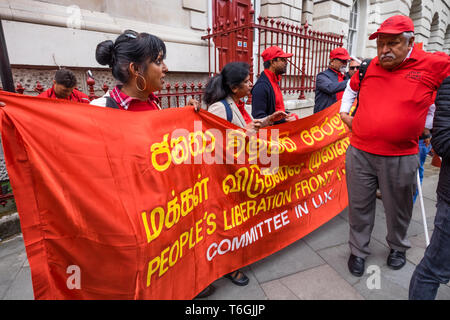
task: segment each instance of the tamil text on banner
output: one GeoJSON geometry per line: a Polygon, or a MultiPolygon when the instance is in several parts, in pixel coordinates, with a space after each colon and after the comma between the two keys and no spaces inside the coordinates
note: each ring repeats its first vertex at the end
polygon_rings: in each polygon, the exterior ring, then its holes
{"type": "Polygon", "coordinates": [[[345,151],[349,144],[349,133],[340,118],[337,104],[310,117],[260,130],[258,135],[248,134],[226,121],[204,111],[196,112],[191,107],[144,112],[130,112],[56,100],[2,93],[0,99],[7,104],[2,109],[1,132],[7,167],[19,213],[36,299],[191,299],[208,285],[223,275],[261,259],[291,244],[325,223],[342,211],[348,204],[345,179],[345,151]]]}

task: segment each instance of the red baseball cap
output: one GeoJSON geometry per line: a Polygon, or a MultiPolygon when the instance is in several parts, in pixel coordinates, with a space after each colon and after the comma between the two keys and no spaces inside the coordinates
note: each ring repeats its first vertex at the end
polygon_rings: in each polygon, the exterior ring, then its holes
{"type": "Polygon", "coordinates": [[[263,51],[261,55],[263,59],[264,62],[280,57],[285,58],[289,58],[293,56],[293,54],[289,53],[285,53],[282,49],[277,46],[271,46],[263,51]]]}
{"type": "Polygon", "coordinates": [[[402,15],[395,15],[385,20],[377,30],[376,32],[369,36],[369,40],[372,40],[378,37],[379,34],[400,34],[403,32],[414,32],[414,25],[413,21],[409,17],[402,15]]]}
{"type": "Polygon", "coordinates": [[[348,52],[345,48],[339,47],[330,52],[330,59],[350,60],[351,60],[351,58],[348,52]]]}

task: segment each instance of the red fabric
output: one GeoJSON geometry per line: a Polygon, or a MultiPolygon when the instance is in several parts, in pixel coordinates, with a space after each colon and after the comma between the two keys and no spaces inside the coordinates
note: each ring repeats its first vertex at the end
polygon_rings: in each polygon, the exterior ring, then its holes
{"type": "MultiPolygon", "coordinates": [[[[433,94],[445,77],[450,76],[450,59],[423,51],[414,47],[410,57],[392,71],[384,70],[379,63],[378,58],[374,58],[368,69],[364,79],[359,97],[360,103],[352,124],[353,130],[351,142],[353,146],[364,151],[380,155],[394,156],[414,154],[418,152],[418,138],[423,131],[428,109],[433,102],[433,94]]],[[[351,89],[359,91],[359,77],[356,73],[350,80],[351,89]]]]}
{"type": "Polygon", "coordinates": [[[243,101],[239,100],[238,102],[235,101],[236,104],[244,119],[247,124],[252,122],[252,118],[250,116],[247,112],[245,108],[245,103],[243,101]]]}
{"type": "Polygon", "coordinates": [[[117,103],[120,109],[124,110],[133,111],[142,111],[155,110],[159,110],[159,100],[152,92],[146,101],[142,101],[136,98],[131,97],[124,93],[121,89],[122,86],[117,85],[111,92],[110,95],[117,103]]]}
{"type": "MultiPolygon", "coordinates": [[[[77,102],[90,104],[90,100],[88,96],[82,92],[76,89],[73,89],[73,91],[71,95],[63,100],[67,100],[77,102]]],[[[55,93],[54,91],[54,87],[52,87],[38,95],[38,97],[50,98],[55,99],[60,99],[62,98],[57,98],[55,93]]]]}
{"type": "Polygon", "coordinates": [[[7,104],[0,109],[1,134],[6,163],[18,210],[36,299],[191,299],[211,283],[226,274],[270,255],[293,243],[329,221],[347,207],[348,203],[345,175],[345,152],[349,144],[349,133],[339,116],[339,107],[337,103],[323,111],[306,118],[276,126],[276,141],[270,140],[272,128],[265,134],[249,137],[239,128],[225,120],[203,110],[195,112],[193,107],[167,109],[157,112],[122,112],[109,108],[91,107],[63,100],[47,99],[1,92],[0,100],[7,104]],[[276,159],[272,169],[264,159],[268,146],[276,159]],[[197,156],[209,158],[207,165],[197,164],[197,156]],[[223,153],[222,161],[210,161],[223,153]]]}
{"type": "Polygon", "coordinates": [[[281,80],[281,76],[278,76],[274,74],[274,73],[267,69],[264,70],[264,71],[270,82],[274,91],[275,95],[276,104],[275,107],[275,111],[285,111],[285,109],[283,97],[281,90],[279,86],[279,81],[281,80]]]}
{"type": "MultiPolygon", "coordinates": [[[[340,72],[335,70],[331,68],[329,69],[333,71],[336,73],[337,73],[338,77],[338,82],[342,82],[344,80],[345,76],[345,75],[340,72]]],[[[344,92],[345,91],[339,91],[341,92],[337,92],[336,95],[337,101],[341,100],[343,96],[344,92]]]]}

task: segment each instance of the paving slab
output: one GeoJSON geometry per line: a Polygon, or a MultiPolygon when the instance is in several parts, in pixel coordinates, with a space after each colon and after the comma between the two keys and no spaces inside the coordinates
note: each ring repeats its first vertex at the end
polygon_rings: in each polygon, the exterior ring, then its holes
{"type": "MultiPolygon", "coordinates": [[[[426,218],[433,217],[435,216],[436,212],[436,201],[424,197],[424,206],[425,214],[426,218]]],[[[415,203],[414,204],[412,216],[412,220],[422,223],[423,220],[421,207],[419,198],[417,198],[415,203]]]]}
{"type": "Polygon", "coordinates": [[[439,177],[438,175],[431,175],[433,176],[426,177],[422,182],[422,191],[424,198],[427,198],[432,200],[437,201],[436,190],[439,177]]]}
{"type": "Polygon", "coordinates": [[[251,265],[250,268],[254,273],[259,283],[263,283],[302,271],[325,263],[323,259],[306,244],[303,240],[299,240],[279,251],[251,265]]]}
{"type": "MultiPolygon", "coordinates": [[[[13,284],[15,280],[21,269],[27,260],[23,239],[21,235],[8,239],[0,242],[0,299],[6,296],[8,291],[13,284]]],[[[31,279],[29,284],[31,286],[31,279]]]]}
{"type": "MultiPolygon", "coordinates": [[[[375,218],[374,227],[372,233],[372,238],[373,238],[381,242],[386,245],[388,245],[386,240],[387,232],[386,218],[382,216],[378,215],[377,214],[375,218]]],[[[408,238],[412,236],[414,236],[424,232],[424,228],[422,223],[418,223],[417,221],[411,220],[407,233],[408,238]]]]}
{"type": "Polygon", "coordinates": [[[318,253],[326,262],[329,265],[345,280],[353,286],[362,280],[366,281],[370,274],[367,273],[367,268],[372,265],[377,266],[381,269],[384,264],[386,264],[386,260],[389,250],[386,246],[375,240],[372,240],[369,246],[372,252],[370,256],[367,257],[365,265],[366,267],[365,274],[360,278],[354,276],[348,271],[348,267],[347,265],[350,254],[350,250],[348,244],[345,244],[330,248],[319,250],[318,253]]]}
{"type": "Polygon", "coordinates": [[[280,279],[280,282],[302,300],[363,300],[362,296],[332,268],[326,264],[314,268],[285,277],[280,279]]]}
{"type": "Polygon", "coordinates": [[[25,250],[22,233],[12,237],[8,239],[3,239],[3,241],[0,241],[0,259],[4,257],[5,256],[15,253],[20,252],[25,250]]]}
{"type": "Polygon", "coordinates": [[[353,286],[365,299],[370,300],[408,300],[408,292],[406,289],[399,285],[386,279],[383,275],[381,275],[380,284],[381,284],[379,289],[370,287],[366,284],[368,279],[361,279],[358,283],[353,286]]]}
{"type": "Polygon", "coordinates": [[[8,290],[3,298],[5,300],[34,300],[34,294],[31,282],[31,271],[29,267],[22,267],[15,278],[12,284],[8,290]]]}
{"type": "Polygon", "coordinates": [[[406,258],[409,262],[410,262],[415,265],[418,265],[424,256],[425,250],[424,248],[420,247],[412,247],[407,251],[406,258]]]}
{"type": "Polygon", "coordinates": [[[338,215],[322,226],[302,239],[315,251],[325,248],[334,246],[348,242],[349,234],[349,227],[348,222],[338,215]]]}
{"type": "Polygon", "coordinates": [[[269,300],[299,300],[299,297],[295,295],[292,291],[279,280],[274,280],[262,284],[261,286],[269,300]]]}

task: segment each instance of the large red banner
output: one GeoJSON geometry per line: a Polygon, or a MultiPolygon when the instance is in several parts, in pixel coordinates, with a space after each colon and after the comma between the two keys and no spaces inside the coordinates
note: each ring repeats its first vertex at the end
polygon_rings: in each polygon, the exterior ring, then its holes
{"type": "Polygon", "coordinates": [[[337,104],[319,113],[297,121],[274,126],[253,135],[205,111],[195,112],[191,107],[145,112],[130,112],[75,103],[4,93],[0,97],[7,105],[1,109],[1,132],[7,167],[20,218],[36,299],[192,299],[209,284],[223,275],[261,259],[283,248],[306,235],[331,219],[347,206],[345,174],[345,151],[349,144],[349,133],[340,118],[337,104]]]}

